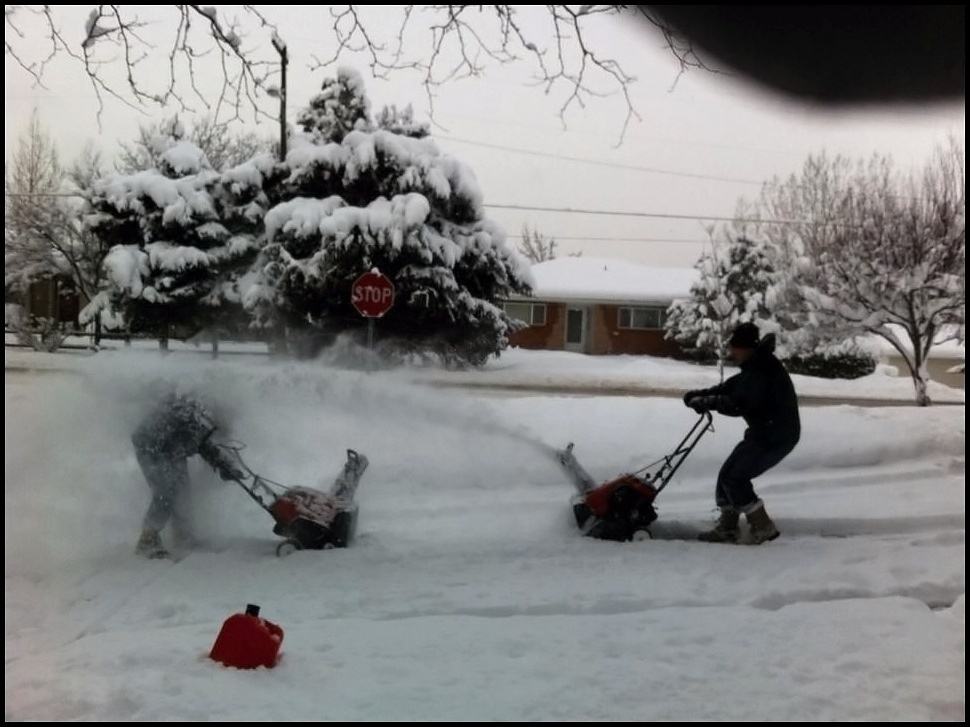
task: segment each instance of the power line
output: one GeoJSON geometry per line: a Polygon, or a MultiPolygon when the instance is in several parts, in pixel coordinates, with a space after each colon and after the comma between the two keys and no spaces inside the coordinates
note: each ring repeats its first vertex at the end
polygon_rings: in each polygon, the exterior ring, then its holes
{"type": "Polygon", "coordinates": [[[718,221],[763,224],[807,224],[804,220],[777,220],[769,219],[729,217],[714,215],[696,215],[610,210],[598,210],[548,207],[490,203],[484,203],[483,206],[488,208],[575,214],[580,214],[669,219],[684,219],[702,221],[718,221]]]}
{"type": "MultiPolygon", "coordinates": [[[[753,218],[743,218],[712,215],[696,215],[610,210],[597,210],[570,208],[561,208],[493,203],[484,203],[483,207],[498,209],[596,215],[667,219],[682,219],[700,221],[717,221],[762,224],[806,224],[803,220],[780,220],[753,218]]],[[[5,197],[84,197],[77,193],[13,193],[5,192],[5,197]]],[[[648,239],[628,238],[632,241],[653,241],[648,239]]],[[[689,240],[682,240],[686,242],[696,242],[689,240]]],[[[592,238],[577,238],[581,239],[594,239],[592,238]]],[[[663,240],[654,240],[658,242],[663,240]]]]}
{"type": "Polygon", "coordinates": [[[741,178],[724,177],[676,171],[672,170],[591,159],[538,151],[483,142],[442,135],[437,135],[435,138],[476,146],[507,151],[526,155],[563,160],[599,166],[694,179],[761,186],[764,180],[757,180],[741,178]]]}
{"type": "MultiPolygon", "coordinates": [[[[694,179],[739,184],[755,185],[761,187],[774,188],[783,187],[788,183],[783,181],[770,181],[699,174],[605,161],[538,151],[483,142],[436,134],[435,139],[442,139],[481,147],[502,150],[532,156],[557,159],[599,166],[694,179]]],[[[919,199],[911,195],[895,194],[889,194],[891,198],[906,200],[919,199]]],[[[795,188],[804,189],[812,188],[807,184],[794,184],[795,188]]]]}
{"type": "MultiPolygon", "coordinates": [[[[648,238],[626,237],[592,236],[562,236],[554,234],[542,233],[544,237],[554,241],[591,241],[643,242],[656,243],[674,243],[707,244],[709,240],[692,239],[678,238],[680,239],[666,238],[648,238]]],[[[516,239],[525,239],[524,235],[506,235],[507,238],[516,239]]]]}
{"type": "MultiPolygon", "coordinates": [[[[647,136],[637,135],[634,127],[624,140],[623,146],[627,149],[635,148],[627,143],[667,144],[709,147],[747,153],[782,154],[790,156],[804,156],[803,152],[798,151],[730,144],[657,136],[647,136]]],[[[485,117],[480,114],[465,114],[452,111],[435,112],[437,116],[470,119],[493,125],[506,125],[543,132],[544,134],[557,133],[576,135],[601,140],[610,133],[606,131],[590,131],[573,128],[556,127],[548,125],[530,124],[494,117],[485,117]]]]}

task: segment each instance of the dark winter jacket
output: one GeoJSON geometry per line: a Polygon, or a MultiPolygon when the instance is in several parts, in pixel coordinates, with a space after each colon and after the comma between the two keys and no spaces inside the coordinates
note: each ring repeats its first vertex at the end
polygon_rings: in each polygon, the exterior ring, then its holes
{"type": "Polygon", "coordinates": [[[170,394],[164,398],[140,424],[132,436],[132,441],[139,454],[158,460],[172,460],[183,459],[198,454],[212,466],[222,472],[232,469],[233,465],[223,453],[209,439],[216,427],[211,415],[199,401],[191,397],[178,394],[170,394]]]}
{"type": "Polygon", "coordinates": [[[717,386],[704,390],[689,393],[685,398],[703,397],[704,408],[729,416],[740,416],[744,418],[749,428],[745,436],[770,446],[794,446],[800,438],[800,423],[797,399],[791,379],[781,362],[774,356],[775,338],[770,334],[764,337],[752,356],[740,366],[741,372],[717,386]]]}

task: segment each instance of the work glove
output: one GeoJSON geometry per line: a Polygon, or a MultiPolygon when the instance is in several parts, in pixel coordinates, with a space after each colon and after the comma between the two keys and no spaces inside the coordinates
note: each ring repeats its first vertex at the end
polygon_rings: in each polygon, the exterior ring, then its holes
{"type": "Polygon", "coordinates": [[[708,396],[693,396],[688,402],[689,407],[699,414],[703,414],[714,409],[716,404],[716,397],[708,396]]]}
{"type": "Polygon", "coordinates": [[[219,474],[222,479],[226,481],[235,480],[241,480],[245,477],[245,473],[242,470],[235,466],[230,464],[224,464],[219,469],[219,474]]]}

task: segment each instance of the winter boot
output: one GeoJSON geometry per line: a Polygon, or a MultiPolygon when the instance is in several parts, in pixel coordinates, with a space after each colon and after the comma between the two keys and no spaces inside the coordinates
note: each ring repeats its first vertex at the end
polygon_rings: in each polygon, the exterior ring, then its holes
{"type": "Polygon", "coordinates": [[[136,554],[145,558],[154,559],[167,558],[169,554],[162,544],[158,531],[151,528],[144,528],[136,546],[136,554]]]}
{"type": "Polygon", "coordinates": [[[752,544],[759,544],[776,539],[780,534],[767,512],[763,503],[760,499],[753,507],[746,512],[746,518],[749,525],[752,544]]]}
{"type": "Polygon", "coordinates": [[[719,518],[714,528],[708,531],[703,532],[698,535],[698,540],[703,542],[720,543],[736,543],[738,538],[738,530],[740,514],[737,510],[731,507],[722,507],[719,518]]]}

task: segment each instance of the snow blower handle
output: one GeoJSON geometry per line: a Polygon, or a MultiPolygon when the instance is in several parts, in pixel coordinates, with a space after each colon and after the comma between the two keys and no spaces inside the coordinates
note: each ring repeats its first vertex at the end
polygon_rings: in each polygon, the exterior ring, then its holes
{"type": "Polygon", "coordinates": [[[247,466],[240,453],[246,446],[241,442],[230,440],[230,441],[213,444],[214,448],[220,452],[220,460],[218,468],[223,480],[238,482],[247,478],[258,476],[247,466]]]}
{"type": "Polygon", "coordinates": [[[271,512],[271,507],[279,497],[278,493],[270,485],[274,485],[285,490],[285,486],[279,484],[260,476],[249,468],[243,459],[240,453],[246,446],[241,442],[227,442],[214,445],[238,463],[238,467],[234,467],[235,471],[228,478],[224,478],[237,484],[264,510],[271,512]],[[252,482],[246,482],[249,478],[252,482]]]}
{"type": "Polygon", "coordinates": [[[693,450],[699,441],[707,431],[713,431],[713,416],[710,411],[703,411],[698,419],[673,452],[663,458],[663,465],[654,477],[652,482],[659,482],[657,489],[657,495],[664,489],[687,457],[693,450]]]}

